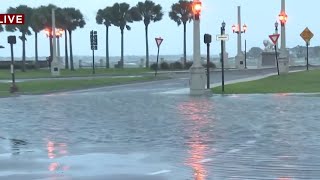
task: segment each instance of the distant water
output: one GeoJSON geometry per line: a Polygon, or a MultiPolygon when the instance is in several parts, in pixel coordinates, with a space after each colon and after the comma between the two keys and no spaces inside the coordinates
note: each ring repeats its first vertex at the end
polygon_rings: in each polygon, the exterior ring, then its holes
{"type": "MultiPolygon", "coordinates": [[[[126,67],[138,67],[141,63],[145,64],[145,56],[125,56],[124,62],[126,67]]],[[[74,56],[74,62],[76,67],[79,67],[79,63],[83,66],[92,66],[92,56],[74,56]]],[[[182,62],[183,55],[160,55],[159,58],[159,64],[163,61],[170,62],[180,61],[182,62]]],[[[306,65],[306,61],[305,58],[291,58],[290,66],[291,65],[306,65]]],[[[105,66],[106,58],[103,56],[95,56],[95,62],[96,66],[105,66]]],[[[111,67],[115,67],[113,66],[120,60],[120,56],[112,56],[111,58],[110,56],[110,61],[111,67]]],[[[320,65],[320,58],[309,58],[309,64],[314,65],[320,65]]],[[[218,66],[216,67],[220,67],[220,60],[219,56],[212,56],[210,60],[218,66]]],[[[247,65],[250,66],[257,66],[258,59],[247,59],[247,65]]],[[[234,67],[235,65],[235,59],[234,57],[230,57],[229,59],[228,57],[228,63],[229,67],[234,67]]],[[[152,55],[150,57],[150,64],[155,63],[157,58],[156,56],[152,55]]],[[[10,57],[0,57],[0,61],[7,61],[11,60],[10,57]]],[[[192,56],[187,56],[187,61],[192,61],[192,56]]],[[[39,57],[39,60],[42,61],[46,60],[46,57],[39,57]]],[[[202,60],[206,62],[206,58],[205,55],[202,55],[202,60]]],[[[16,57],[15,60],[17,61],[21,61],[21,57],[16,57]]],[[[30,60],[34,60],[34,57],[28,57],[25,59],[30,60]]]]}

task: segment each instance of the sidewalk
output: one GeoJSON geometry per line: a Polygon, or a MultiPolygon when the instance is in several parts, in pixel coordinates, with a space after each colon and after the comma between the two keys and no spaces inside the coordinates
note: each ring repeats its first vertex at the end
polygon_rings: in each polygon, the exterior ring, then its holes
{"type": "MultiPolygon", "coordinates": [[[[269,77],[275,75],[277,75],[277,73],[272,73],[265,75],[261,75],[252,77],[239,79],[235,80],[225,81],[225,85],[238,83],[241,82],[245,82],[257,80],[269,77]]],[[[189,94],[190,92],[190,88],[183,88],[175,90],[160,92],[160,94],[189,94]]],[[[220,83],[216,83],[210,84],[210,87],[213,88],[219,86],[221,86],[221,81],[220,83]]],[[[290,71],[289,73],[300,72],[305,70],[292,70],[294,71],[290,71]]]]}

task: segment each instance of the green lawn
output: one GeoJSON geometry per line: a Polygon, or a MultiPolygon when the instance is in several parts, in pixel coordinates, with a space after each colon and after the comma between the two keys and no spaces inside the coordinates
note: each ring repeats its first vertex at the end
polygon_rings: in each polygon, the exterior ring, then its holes
{"type": "MultiPolygon", "coordinates": [[[[286,75],[277,76],[277,75],[258,80],[233,84],[225,85],[225,94],[242,94],[265,93],[311,93],[320,92],[320,70],[311,70],[309,71],[297,72],[286,75]]],[[[215,88],[213,88],[213,92],[217,94],[222,94],[221,86],[215,88]]]]}
{"type": "MultiPolygon", "coordinates": [[[[19,90],[18,94],[40,94],[61,91],[76,90],[81,89],[85,89],[89,88],[106,86],[111,85],[125,84],[137,82],[143,82],[147,81],[168,79],[165,77],[144,76],[146,77],[132,77],[110,78],[106,77],[102,78],[87,79],[75,80],[52,80],[30,81],[17,83],[19,90]]],[[[10,96],[9,89],[12,83],[0,83],[0,97],[10,96]]]]}
{"type": "MultiPolygon", "coordinates": [[[[96,72],[95,75],[136,75],[148,72],[153,72],[152,70],[144,68],[130,68],[118,69],[112,68],[108,69],[104,68],[96,68],[96,72]]],[[[47,78],[52,77],[49,69],[42,69],[38,70],[28,70],[25,72],[21,72],[21,70],[16,70],[15,73],[17,79],[38,78],[47,78]]],[[[58,77],[69,77],[90,76],[94,76],[92,73],[92,69],[78,69],[74,71],[68,70],[61,70],[61,76],[58,77]]],[[[11,79],[11,77],[10,70],[0,70],[0,79],[11,79]]]]}

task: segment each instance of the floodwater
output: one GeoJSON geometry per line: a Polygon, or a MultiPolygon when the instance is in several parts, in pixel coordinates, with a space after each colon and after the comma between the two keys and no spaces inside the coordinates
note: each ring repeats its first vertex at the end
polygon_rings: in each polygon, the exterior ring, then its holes
{"type": "Polygon", "coordinates": [[[73,93],[65,93],[0,99],[0,179],[18,179],[57,180],[76,179],[147,180],[234,180],[266,179],[279,180],[320,179],[320,97],[315,95],[306,96],[282,94],[266,95],[235,95],[225,96],[215,95],[211,97],[190,97],[186,95],[171,95],[157,93],[159,89],[120,89],[105,91],[101,90],[73,93]]]}

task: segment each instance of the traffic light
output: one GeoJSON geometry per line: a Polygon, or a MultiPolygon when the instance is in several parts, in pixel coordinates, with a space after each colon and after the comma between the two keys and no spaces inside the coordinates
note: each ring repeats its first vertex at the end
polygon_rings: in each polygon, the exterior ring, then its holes
{"type": "Polygon", "coordinates": [[[201,11],[202,9],[202,3],[199,1],[194,1],[192,5],[193,7],[192,6],[194,16],[195,18],[195,20],[199,20],[201,11]]]}
{"type": "Polygon", "coordinates": [[[212,41],[212,36],[209,34],[205,34],[204,37],[204,43],[207,44],[211,43],[212,41]]]}

